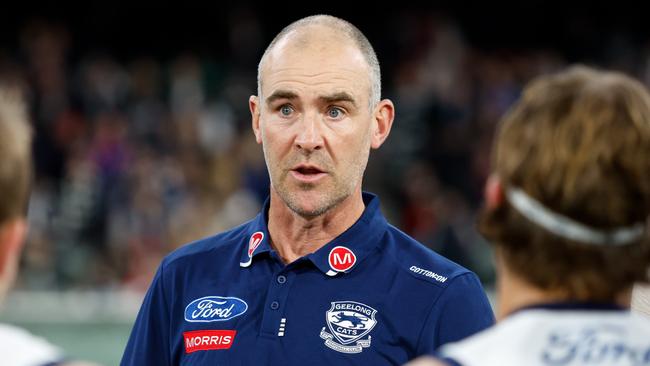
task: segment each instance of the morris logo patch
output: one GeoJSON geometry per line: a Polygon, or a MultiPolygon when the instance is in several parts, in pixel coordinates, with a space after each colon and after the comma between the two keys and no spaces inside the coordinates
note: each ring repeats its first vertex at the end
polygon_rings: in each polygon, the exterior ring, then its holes
{"type": "Polygon", "coordinates": [[[247,311],[248,307],[247,302],[235,297],[207,296],[192,301],[185,309],[184,317],[187,322],[202,322],[225,321],[229,320],[243,314],[247,311]]]}
{"type": "Polygon", "coordinates": [[[236,334],[236,330],[199,330],[197,331],[183,332],[186,353],[191,353],[199,351],[230,349],[233,343],[236,334]]]}
{"type": "Polygon", "coordinates": [[[377,323],[375,315],[378,311],[364,304],[352,301],[337,301],[331,303],[331,307],[326,313],[326,320],[327,328],[330,332],[328,333],[325,326],[321,329],[320,337],[325,340],[325,345],[330,348],[336,351],[349,354],[362,352],[364,348],[369,347],[371,342],[371,335],[362,340],[374,327],[377,323]]]}

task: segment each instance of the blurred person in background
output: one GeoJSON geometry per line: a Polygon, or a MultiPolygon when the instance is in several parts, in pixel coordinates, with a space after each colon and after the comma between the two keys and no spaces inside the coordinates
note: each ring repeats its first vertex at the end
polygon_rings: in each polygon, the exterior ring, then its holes
{"type": "Polygon", "coordinates": [[[650,365],[650,319],[630,311],[633,284],[648,282],[650,259],[650,239],[647,231],[650,207],[650,96],[642,84],[620,73],[599,71],[580,65],[559,73],[540,77],[530,83],[519,100],[501,121],[493,154],[493,172],[486,186],[485,195],[486,204],[480,217],[479,230],[494,245],[497,270],[498,322],[496,326],[459,342],[444,346],[439,352],[441,359],[421,359],[408,364],[414,366],[439,365],[650,365]]]}
{"type": "MultiPolygon", "coordinates": [[[[28,200],[32,169],[31,156],[31,130],[28,124],[25,108],[17,88],[0,85],[0,191],[3,195],[0,199],[0,300],[5,297],[14,282],[19,266],[19,260],[27,227],[25,215],[28,200]]],[[[0,323],[0,363],[4,366],[35,366],[56,365],[81,366],[90,364],[82,362],[67,362],[62,350],[43,339],[37,337],[20,328],[0,323]]]]}
{"type": "Polygon", "coordinates": [[[257,218],[231,230],[178,249],[163,260],[142,305],[122,360],[122,365],[226,364],[231,365],[329,365],[337,363],[365,365],[396,365],[484,329],[493,323],[492,309],[475,274],[428,249],[388,223],[380,211],[379,197],[362,191],[362,179],[371,149],[378,149],[388,137],[394,117],[394,103],[381,97],[380,69],[375,52],[365,36],[354,25],[337,18],[322,15],[305,18],[289,25],[275,37],[262,57],[258,71],[258,95],[249,97],[254,135],[262,147],[271,180],[270,198],[257,218]]]}

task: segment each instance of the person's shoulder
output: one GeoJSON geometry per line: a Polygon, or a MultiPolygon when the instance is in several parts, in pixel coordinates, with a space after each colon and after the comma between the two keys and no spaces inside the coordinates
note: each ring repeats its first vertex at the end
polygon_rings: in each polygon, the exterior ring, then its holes
{"type": "Polygon", "coordinates": [[[633,323],[639,326],[639,327],[650,331],[650,316],[649,316],[644,313],[640,313],[633,310],[631,310],[628,315],[630,318],[632,323],[633,323]]]}
{"type": "MultiPolygon", "coordinates": [[[[645,316],[624,311],[570,310],[560,311],[542,308],[536,309],[521,310],[510,315],[495,325],[460,341],[444,345],[438,352],[441,356],[459,360],[462,365],[511,365],[506,360],[512,360],[516,365],[536,364],[535,354],[529,351],[534,348],[547,350],[546,354],[564,355],[562,363],[570,364],[573,354],[561,352],[560,350],[573,349],[580,346],[585,334],[591,334],[594,339],[616,339],[616,348],[627,349],[633,354],[640,354],[646,350],[638,349],[638,339],[650,339],[650,320],[645,316]]],[[[606,353],[601,354],[604,360],[608,357],[619,357],[614,353],[606,353]]]]}
{"type": "Polygon", "coordinates": [[[240,243],[250,235],[249,230],[254,220],[252,220],[226,231],[188,243],[176,249],[166,256],[163,261],[164,265],[169,266],[179,262],[184,262],[204,258],[215,254],[225,256],[222,254],[238,254],[241,248],[238,244],[240,243]]]}
{"type": "Polygon", "coordinates": [[[61,350],[44,339],[36,336],[24,329],[5,324],[0,324],[0,354],[2,354],[2,365],[45,364],[63,361],[64,356],[61,350]]]}
{"type": "Polygon", "coordinates": [[[392,225],[388,225],[387,235],[387,239],[389,246],[387,251],[395,259],[395,264],[411,275],[415,279],[426,282],[438,287],[446,287],[453,283],[456,278],[463,276],[476,276],[471,271],[459,264],[437,253],[416,240],[392,225]]]}
{"type": "Polygon", "coordinates": [[[532,361],[527,353],[535,343],[539,344],[540,340],[536,336],[531,342],[530,335],[538,321],[534,318],[516,316],[507,318],[502,322],[459,341],[446,344],[438,351],[438,355],[446,359],[455,360],[458,364],[467,365],[509,365],[504,358],[520,360],[522,365],[532,361]]]}
{"type": "MultiPolygon", "coordinates": [[[[625,329],[625,334],[629,340],[640,339],[650,339],[650,317],[644,314],[640,314],[632,311],[623,311],[619,313],[620,323],[620,327],[625,329]]],[[[605,322],[609,321],[608,317],[603,316],[599,320],[605,322]]],[[[612,314],[609,318],[616,318],[616,314],[612,314]]],[[[609,322],[610,324],[614,322],[609,322]]],[[[650,353],[647,354],[650,356],[650,353]]],[[[650,352],[649,348],[648,352],[650,352]]]]}

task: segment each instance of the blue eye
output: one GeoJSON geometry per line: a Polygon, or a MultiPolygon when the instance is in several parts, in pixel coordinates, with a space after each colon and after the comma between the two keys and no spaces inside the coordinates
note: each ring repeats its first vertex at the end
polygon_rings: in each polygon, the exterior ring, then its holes
{"type": "Polygon", "coordinates": [[[286,116],[290,116],[293,111],[293,109],[291,106],[287,105],[283,105],[282,107],[281,105],[280,112],[281,114],[286,117],[286,116]]]}
{"type": "Polygon", "coordinates": [[[336,108],[331,108],[327,111],[328,117],[335,119],[341,118],[343,113],[340,108],[338,108],[334,107],[336,108]]]}

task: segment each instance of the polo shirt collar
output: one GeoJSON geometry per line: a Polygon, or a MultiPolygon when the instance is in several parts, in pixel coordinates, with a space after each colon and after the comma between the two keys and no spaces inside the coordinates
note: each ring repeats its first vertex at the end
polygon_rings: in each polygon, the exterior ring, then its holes
{"type": "MultiPolygon", "coordinates": [[[[313,253],[306,255],[305,259],[310,261],[324,273],[330,276],[335,276],[340,273],[348,273],[355,269],[358,264],[379,245],[379,240],[386,230],[388,223],[381,213],[379,198],[373,194],[364,192],[362,196],[365,208],[359,219],[349,228],[334,239],[313,253]]],[[[247,267],[251,265],[254,258],[258,255],[272,250],[269,239],[267,221],[270,201],[268,197],[262,210],[248,226],[249,241],[243,250],[240,262],[240,267],[247,267]]]]}

